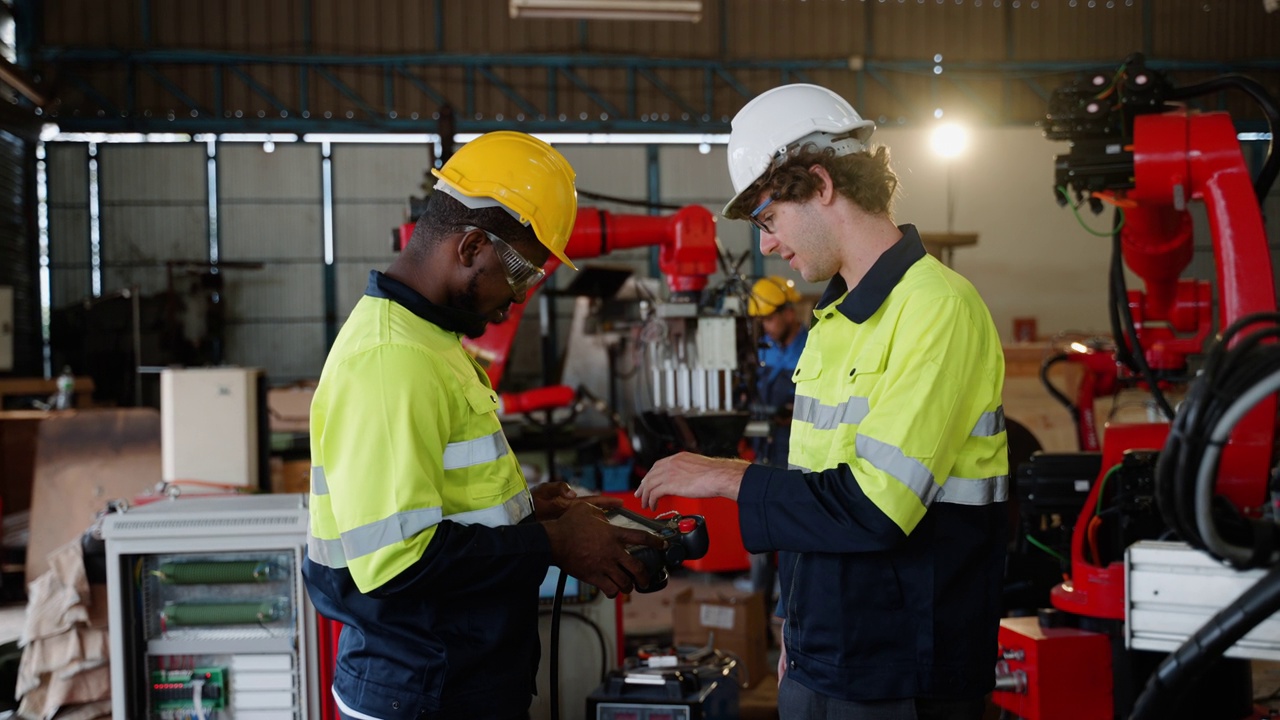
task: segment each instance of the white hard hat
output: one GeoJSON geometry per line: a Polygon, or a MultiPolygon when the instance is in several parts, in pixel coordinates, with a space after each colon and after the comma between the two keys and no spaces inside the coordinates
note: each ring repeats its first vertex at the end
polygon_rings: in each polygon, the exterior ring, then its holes
{"type": "Polygon", "coordinates": [[[769,90],[753,99],[737,113],[732,122],[728,150],[728,166],[735,194],[721,212],[726,215],[742,192],[767,171],[774,159],[792,147],[812,141],[818,148],[833,147],[839,156],[861,151],[874,130],[874,122],[862,118],[847,101],[829,89],[810,84],[791,84],[769,90]],[[831,137],[850,133],[852,137],[833,142],[831,137]]]}

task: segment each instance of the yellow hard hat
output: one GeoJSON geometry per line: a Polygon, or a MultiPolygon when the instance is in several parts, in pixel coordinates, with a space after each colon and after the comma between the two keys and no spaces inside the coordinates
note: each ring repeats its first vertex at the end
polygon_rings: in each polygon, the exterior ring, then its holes
{"type": "Polygon", "coordinates": [[[494,205],[502,206],[523,224],[531,226],[537,239],[556,257],[571,268],[577,269],[564,252],[574,226],[577,208],[575,173],[564,156],[545,142],[524,133],[509,131],[498,131],[482,135],[461,147],[441,169],[431,171],[446,187],[440,188],[472,208],[494,205]],[[470,203],[467,198],[490,200],[486,203],[470,203]]]}
{"type": "Polygon", "coordinates": [[[748,313],[754,317],[764,317],[772,314],[785,304],[798,302],[801,294],[796,290],[794,281],[776,275],[766,277],[756,281],[752,287],[750,296],[748,300],[748,313]]]}

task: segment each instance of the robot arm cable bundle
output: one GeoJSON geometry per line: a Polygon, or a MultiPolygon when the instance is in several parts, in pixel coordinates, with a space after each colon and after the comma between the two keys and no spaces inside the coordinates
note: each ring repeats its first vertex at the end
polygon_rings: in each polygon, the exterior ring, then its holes
{"type": "Polygon", "coordinates": [[[1209,355],[1206,365],[1191,389],[1176,418],[1156,470],[1156,497],[1165,520],[1189,543],[1241,569],[1268,565],[1276,560],[1277,534],[1273,517],[1254,521],[1215,500],[1214,487],[1222,451],[1235,426],[1256,405],[1280,389],[1280,345],[1263,342],[1280,336],[1280,313],[1259,313],[1246,316],[1227,329],[1209,355]],[[1256,328],[1247,334],[1242,333],[1248,328],[1256,328]]]}

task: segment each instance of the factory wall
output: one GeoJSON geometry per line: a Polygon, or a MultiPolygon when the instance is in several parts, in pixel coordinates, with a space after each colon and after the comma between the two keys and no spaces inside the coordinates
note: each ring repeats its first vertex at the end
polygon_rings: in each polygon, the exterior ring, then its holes
{"type": "Polygon", "coordinates": [[[226,361],[233,364],[265,368],[274,382],[318,376],[327,347],[324,332],[324,313],[321,148],[313,144],[280,144],[267,154],[261,144],[223,143],[218,145],[217,244],[226,304],[226,361]]]}
{"type": "Polygon", "coordinates": [[[11,357],[6,357],[5,365],[12,371],[22,374],[38,374],[41,369],[40,298],[36,245],[33,241],[36,235],[35,158],[34,141],[28,130],[0,122],[0,199],[0,274],[0,284],[11,291],[10,315],[0,319],[9,325],[3,331],[12,340],[11,357]]]}
{"type": "MultiPolygon", "coordinates": [[[[893,165],[902,182],[895,218],[927,232],[946,232],[948,187],[952,195],[954,231],[978,233],[978,244],[955,250],[953,267],[971,280],[988,302],[1001,337],[1011,341],[1014,317],[1035,317],[1041,337],[1064,331],[1108,333],[1106,276],[1111,242],[1083,231],[1070,209],[1057,206],[1051,191],[1053,156],[1066,148],[1046,141],[1035,128],[979,128],[973,132],[968,152],[949,167],[932,153],[924,130],[888,127],[874,137],[890,147],[893,165]]],[[[265,367],[274,383],[318,377],[326,349],[325,147],[318,143],[280,143],[268,154],[260,143],[217,143],[216,245],[224,276],[228,362],[265,367]]],[[[207,144],[99,145],[102,294],[138,282],[148,293],[164,287],[166,262],[209,258],[207,144]]],[[[332,192],[332,230],[335,321],[340,324],[362,292],[370,268],[384,269],[391,259],[390,230],[405,219],[408,195],[421,195],[424,172],[430,164],[429,146],[333,143],[328,146],[332,192]]],[[[52,142],[48,147],[51,273],[55,306],[89,296],[86,145],[52,142]]],[[[731,192],[725,168],[725,146],[667,145],[657,150],[657,190],[664,205],[702,204],[717,212],[731,192]]],[[[578,173],[579,189],[643,201],[649,194],[649,152],[640,145],[569,145],[562,148],[578,173]]],[[[518,333],[508,387],[539,384],[541,376],[540,322],[535,301],[518,333]]],[[[722,247],[734,258],[749,252],[756,238],[747,223],[719,220],[718,231],[722,247]]],[[[1212,273],[1211,243],[1202,213],[1197,211],[1200,228],[1192,272],[1207,279],[1212,273]]],[[[638,275],[649,275],[650,252],[640,248],[589,261],[629,265],[638,275]]],[[[553,301],[561,341],[567,331],[574,302],[564,297],[553,301]]],[[[618,213],[647,213],[647,208],[583,199],[582,203],[618,213]]],[[[765,274],[794,274],[779,258],[764,258],[765,274]]],[[[551,287],[566,288],[573,272],[562,268],[551,279],[551,287]]],[[[803,292],[815,298],[823,286],[797,279],[803,292]]],[[[1110,217],[1082,215],[1093,228],[1106,228],[1110,217]]],[[[753,261],[748,257],[741,267],[749,274],[753,261]]]]}
{"type": "Polygon", "coordinates": [[[46,172],[48,180],[48,213],[50,294],[52,307],[62,307],[92,296],[89,190],[89,159],[87,143],[54,143],[46,146],[46,172]]]}

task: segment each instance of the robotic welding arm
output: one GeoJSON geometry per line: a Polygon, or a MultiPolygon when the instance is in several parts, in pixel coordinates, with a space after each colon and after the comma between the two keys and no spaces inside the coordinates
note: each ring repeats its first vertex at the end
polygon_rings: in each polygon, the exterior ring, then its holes
{"type": "MultiPolygon", "coordinates": [[[[688,206],[671,215],[658,216],[617,214],[591,207],[580,207],[565,253],[575,260],[596,258],[618,250],[657,246],[659,250],[659,267],[670,290],[678,294],[696,294],[706,287],[708,278],[716,271],[717,255],[714,218],[703,206],[688,206]]],[[[475,339],[464,339],[464,344],[486,369],[492,384],[499,387],[515,336],[529,299],[524,304],[513,305],[505,322],[489,326],[484,335],[475,339]]],[[[553,256],[545,267],[548,278],[560,264],[553,256]]]]}
{"type": "MultiPolygon", "coordinates": [[[[1258,90],[1244,79],[1203,83],[1191,88],[1175,88],[1162,74],[1146,66],[1141,55],[1133,55],[1112,73],[1100,73],[1058,90],[1051,101],[1045,134],[1049,139],[1069,141],[1071,150],[1055,159],[1054,192],[1064,204],[1074,202],[1100,211],[1105,203],[1115,206],[1110,304],[1115,344],[1111,359],[1117,383],[1146,386],[1169,419],[1175,415],[1163,392],[1190,381],[1189,357],[1201,354],[1216,321],[1220,329],[1252,313],[1276,311],[1272,264],[1257,197],[1267,191],[1274,176],[1275,155],[1269,157],[1255,182],[1250,179],[1231,118],[1223,112],[1196,112],[1174,102],[1231,85],[1258,90]],[[1216,263],[1217,319],[1212,314],[1212,283],[1180,277],[1194,253],[1188,204],[1205,203],[1216,263]],[[1142,280],[1143,291],[1125,288],[1122,262],[1142,280]]],[[[1252,516],[1265,504],[1275,427],[1275,398],[1267,398],[1237,425],[1222,460],[1215,490],[1243,512],[1252,516]]],[[[1103,522],[1097,511],[1104,482],[1099,478],[1086,500],[1072,537],[1072,587],[1054,588],[1053,603],[1062,610],[1101,617],[1115,617],[1123,613],[1123,584],[1116,566],[1084,551],[1089,530],[1103,522]]],[[[1127,450],[1161,447],[1170,426],[1156,423],[1142,426],[1109,427],[1097,447],[1102,451],[1104,472],[1120,464],[1127,450]]],[[[1103,386],[1111,384],[1098,348],[1083,346],[1066,354],[1103,386]]],[[[1280,126],[1273,101],[1261,103],[1273,126],[1280,126]]],[[[1138,537],[1118,539],[1117,553],[1138,537]]]]}
{"type": "MultiPolygon", "coordinates": [[[[1119,208],[1111,280],[1111,310],[1118,381],[1145,383],[1169,418],[1174,414],[1161,390],[1188,379],[1187,357],[1201,353],[1213,326],[1211,284],[1179,277],[1191,261],[1194,250],[1188,201],[1203,201],[1207,209],[1217,262],[1220,329],[1246,314],[1275,308],[1275,290],[1258,197],[1264,197],[1280,168],[1280,156],[1271,153],[1252,186],[1230,118],[1223,113],[1195,113],[1173,102],[1230,87],[1241,88],[1258,100],[1273,127],[1280,124],[1280,113],[1262,87],[1248,78],[1229,76],[1177,89],[1160,72],[1147,68],[1141,54],[1132,55],[1112,74],[1097,74],[1056,91],[1050,103],[1046,138],[1071,142],[1070,152],[1055,159],[1055,196],[1062,205],[1074,199],[1099,213],[1105,201],[1119,208]],[[1142,279],[1146,292],[1125,289],[1121,261],[1142,279]]],[[[1096,358],[1074,357],[1096,372],[1096,358]]],[[[1258,428],[1258,442],[1271,428],[1258,428]]]]}

